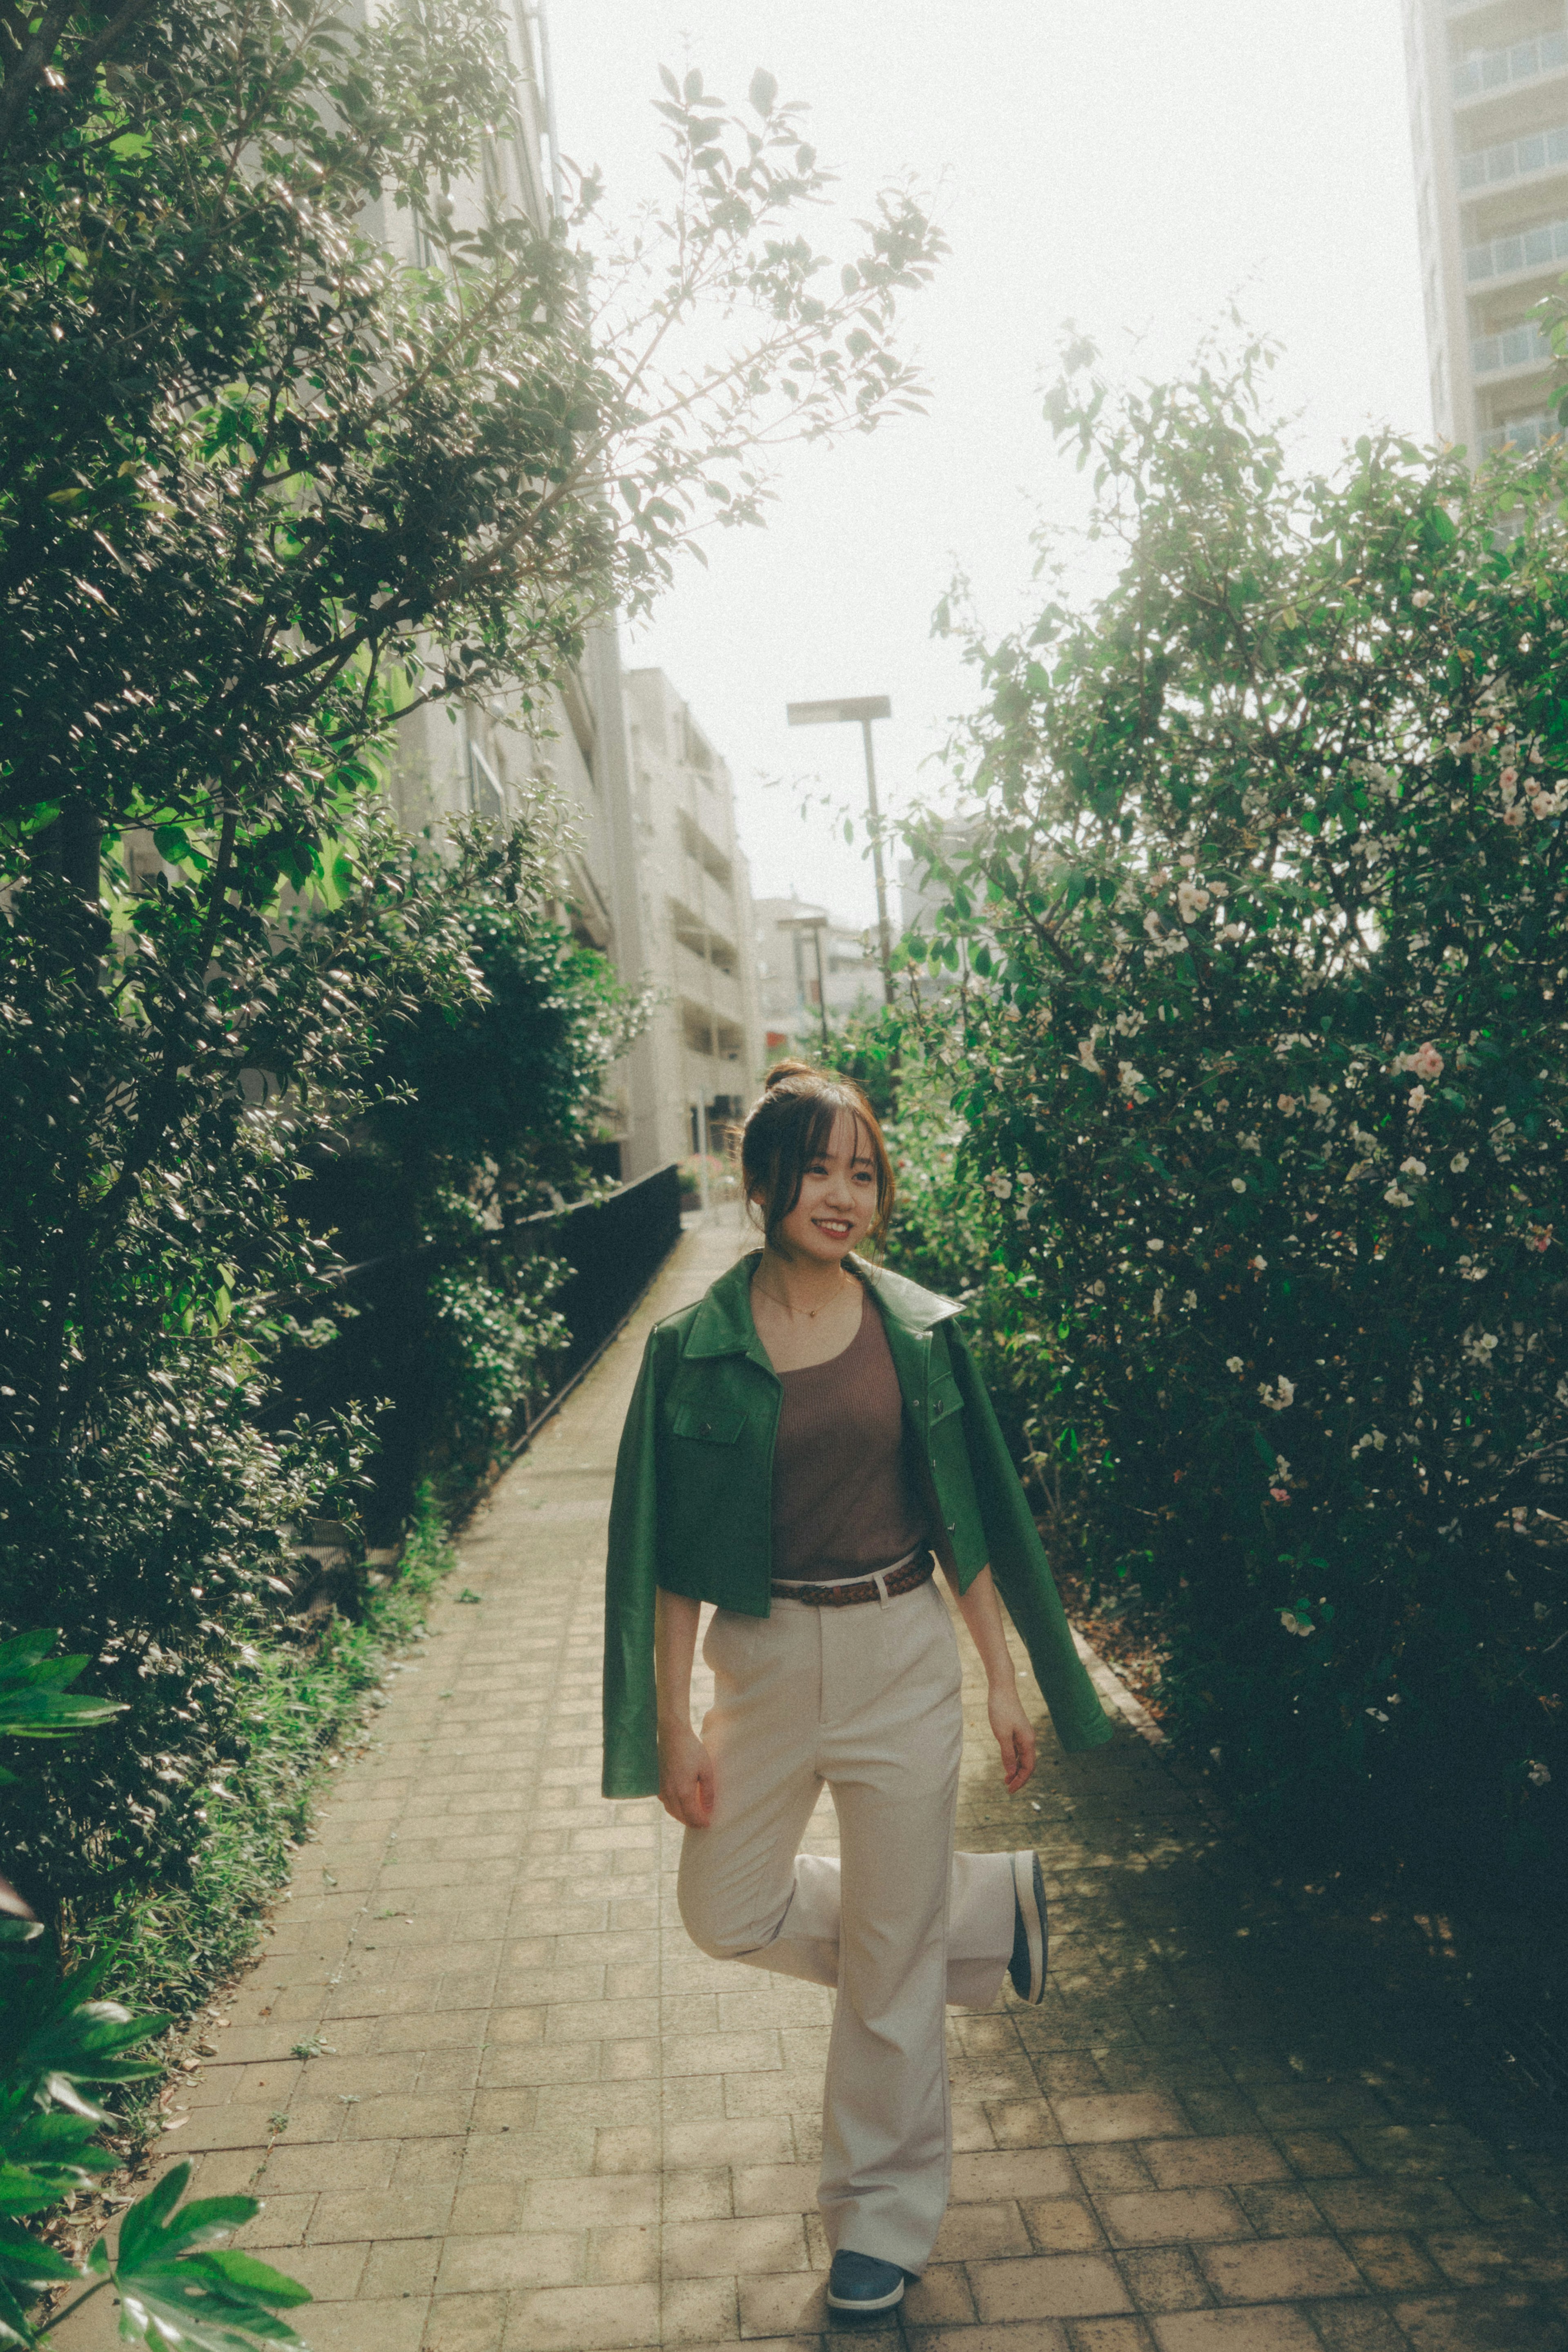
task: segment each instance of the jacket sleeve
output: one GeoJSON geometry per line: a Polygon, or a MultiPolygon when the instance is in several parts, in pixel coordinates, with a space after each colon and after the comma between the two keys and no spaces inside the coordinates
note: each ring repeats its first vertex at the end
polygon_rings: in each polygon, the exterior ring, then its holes
{"type": "Polygon", "coordinates": [[[965,1424],[973,1475],[987,1537],[993,1579],[1028,1652],[1036,1679],[1061,1746],[1070,1752],[1092,1748],[1113,1738],[1114,1728],[1079,1656],[1031,1513],[988,1394],[957,1328],[951,1321],[945,1327],[953,1370],[963,1396],[965,1424]]]}
{"type": "Polygon", "coordinates": [[[607,1566],[605,1643],[602,1685],[603,1734],[602,1794],[608,1798],[632,1798],[656,1793],[659,1781],[654,1671],[657,1499],[656,1331],[651,1332],[620,1442],[609,1526],[607,1566]]]}

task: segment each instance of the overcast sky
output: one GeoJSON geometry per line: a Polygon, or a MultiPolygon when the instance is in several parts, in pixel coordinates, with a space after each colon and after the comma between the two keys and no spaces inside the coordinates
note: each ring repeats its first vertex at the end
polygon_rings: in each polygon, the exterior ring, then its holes
{"type": "Polygon", "coordinates": [[[931,189],[953,250],[936,285],[911,305],[907,331],[934,387],[930,411],[828,452],[792,456],[768,529],[717,534],[624,650],[629,663],[664,668],[732,769],[757,896],[799,889],[859,923],[875,910],[868,867],[820,818],[801,824],[799,791],[758,781],[812,773],[846,799],[861,790],[858,730],[788,730],[786,700],[887,692],[894,717],[878,728],[879,769],[891,795],[936,785],[929,761],[969,696],[968,673],[929,635],[932,611],[957,564],[998,627],[1020,610],[1034,519],[1081,514],[1082,481],[1054,453],[1040,408],[1065,319],[1096,337],[1117,369],[1154,376],[1180,368],[1232,297],[1287,349],[1278,381],[1312,461],[1328,463],[1374,419],[1427,438],[1430,429],[1398,0],[551,0],[550,20],[563,149],[603,170],[617,214],[654,188],[656,68],[699,64],[708,87],[738,103],[758,64],[811,108],[810,131],[852,215],[880,184],[912,172],[931,189]]]}

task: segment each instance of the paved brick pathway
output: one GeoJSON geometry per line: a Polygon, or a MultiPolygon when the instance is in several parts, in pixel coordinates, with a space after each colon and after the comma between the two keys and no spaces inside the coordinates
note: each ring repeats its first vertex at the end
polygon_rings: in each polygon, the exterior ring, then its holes
{"type": "MultiPolygon", "coordinates": [[[[349,1764],[207,2063],[177,2101],[171,2152],[200,2154],[199,2191],[253,2189],[268,2201],[247,2237],[315,2291],[305,2324],[315,2352],[622,2352],[653,2344],[807,2352],[828,2325],[814,2183],[828,1995],[697,1956],[674,1911],[677,1833],[651,1801],[605,1806],[597,1795],[601,1555],[615,1444],[648,1319],[696,1296],[737,1246],[732,1227],[687,1235],[639,1318],[475,1521],[426,1643],[396,1675],[371,1748],[349,1764]]],[[[1375,1973],[1301,1917],[1133,1728],[1092,1759],[1063,1759],[1049,1738],[1033,1789],[1009,1800],[996,1782],[977,1685],[960,1832],[971,1847],[1040,1843],[1054,1902],[1052,1989],[1043,2008],[954,2015],[951,2040],[957,2148],[953,2202],[932,2269],[873,2347],[907,2338],[926,2352],[1552,2352],[1568,2345],[1568,2243],[1550,2214],[1568,2179],[1536,2146],[1478,2136],[1445,2095],[1446,2043],[1423,2064],[1375,1973]]],[[[106,2300],[58,2335],[61,2352],[107,2352],[114,2326],[106,2300]]],[[[812,1832],[831,1850],[826,1808],[812,1832]]]]}

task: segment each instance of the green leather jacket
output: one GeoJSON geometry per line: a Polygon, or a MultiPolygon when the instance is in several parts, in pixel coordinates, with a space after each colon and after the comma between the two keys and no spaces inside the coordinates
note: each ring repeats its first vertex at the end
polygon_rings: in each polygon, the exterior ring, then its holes
{"type": "MultiPolygon", "coordinates": [[[[756,1330],[748,1301],[754,1255],[720,1276],[702,1299],[653,1326],[621,1440],[610,1521],[603,1694],[603,1795],[619,1799],[655,1793],[658,1783],[653,1640],[656,1588],[759,1618],[770,1613],[772,1461],[782,1389],[756,1330]]],[[[1027,1650],[1059,1738],[1067,1749],[1087,1749],[1112,1738],[1113,1726],[1077,1654],[1034,1522],[988,1400],[955,1323],[956,1306],[903,1277],[854,1262],[882,1315],[907,1416],[944,1527],[939,1547],[963,1591],[987,1563],[1027,1650]]]]}

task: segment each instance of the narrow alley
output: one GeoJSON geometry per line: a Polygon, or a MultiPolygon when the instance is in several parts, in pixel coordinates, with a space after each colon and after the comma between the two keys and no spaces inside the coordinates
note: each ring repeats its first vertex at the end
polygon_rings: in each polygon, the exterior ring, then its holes
{"type": "MultiPolygon", "coordinates": [[[[369,1746],[346,1764],[225,2027],[170,2116],[169,2157],[199,2156],[197,2194],[249,2189],[267,2201],[246,2237],[319,2298],[298,2320],[314,2352],[630,2352],[640,2346],[754,2346],[802,2352],[828,2330],[814,2188],[829,1996],[696,1954],[674,1910],[678,1832],[652,1801],[606,1806],[598,1796],[601,1560],[616,1439],[649,1321],[695,1297],[740,1244],[719,1213],[684,1239],[637,1318],[472,1524],[425,1640],[395,1675],[369,1746]]],[[[934,2352],[1551,2352],[1568,2344],[1568,2243],[1557,2223],[1568,2167],[1474,2132],[1411,2053],[1377,2000],[1320,1963],[1310,1931],[1133,1724],[1099,1754],[1065,1759],[1047,1735],[1035,1784],[1013,1800],[998,1788],[977,1679],[959,1843],[1041,1846],[1053,1907],[1052,1985],[1044,2007],[951,2016],[955,2196],[933,2265],[894,2326],[852,2332],[934,2352]]],[[[62,2352],[96,2352],[114,2338],[107,2296],[58,2333],[62,2352]]],[[[824,1805],[812,1832],[830,1849],[833,1817],[824,1805]]]]}

